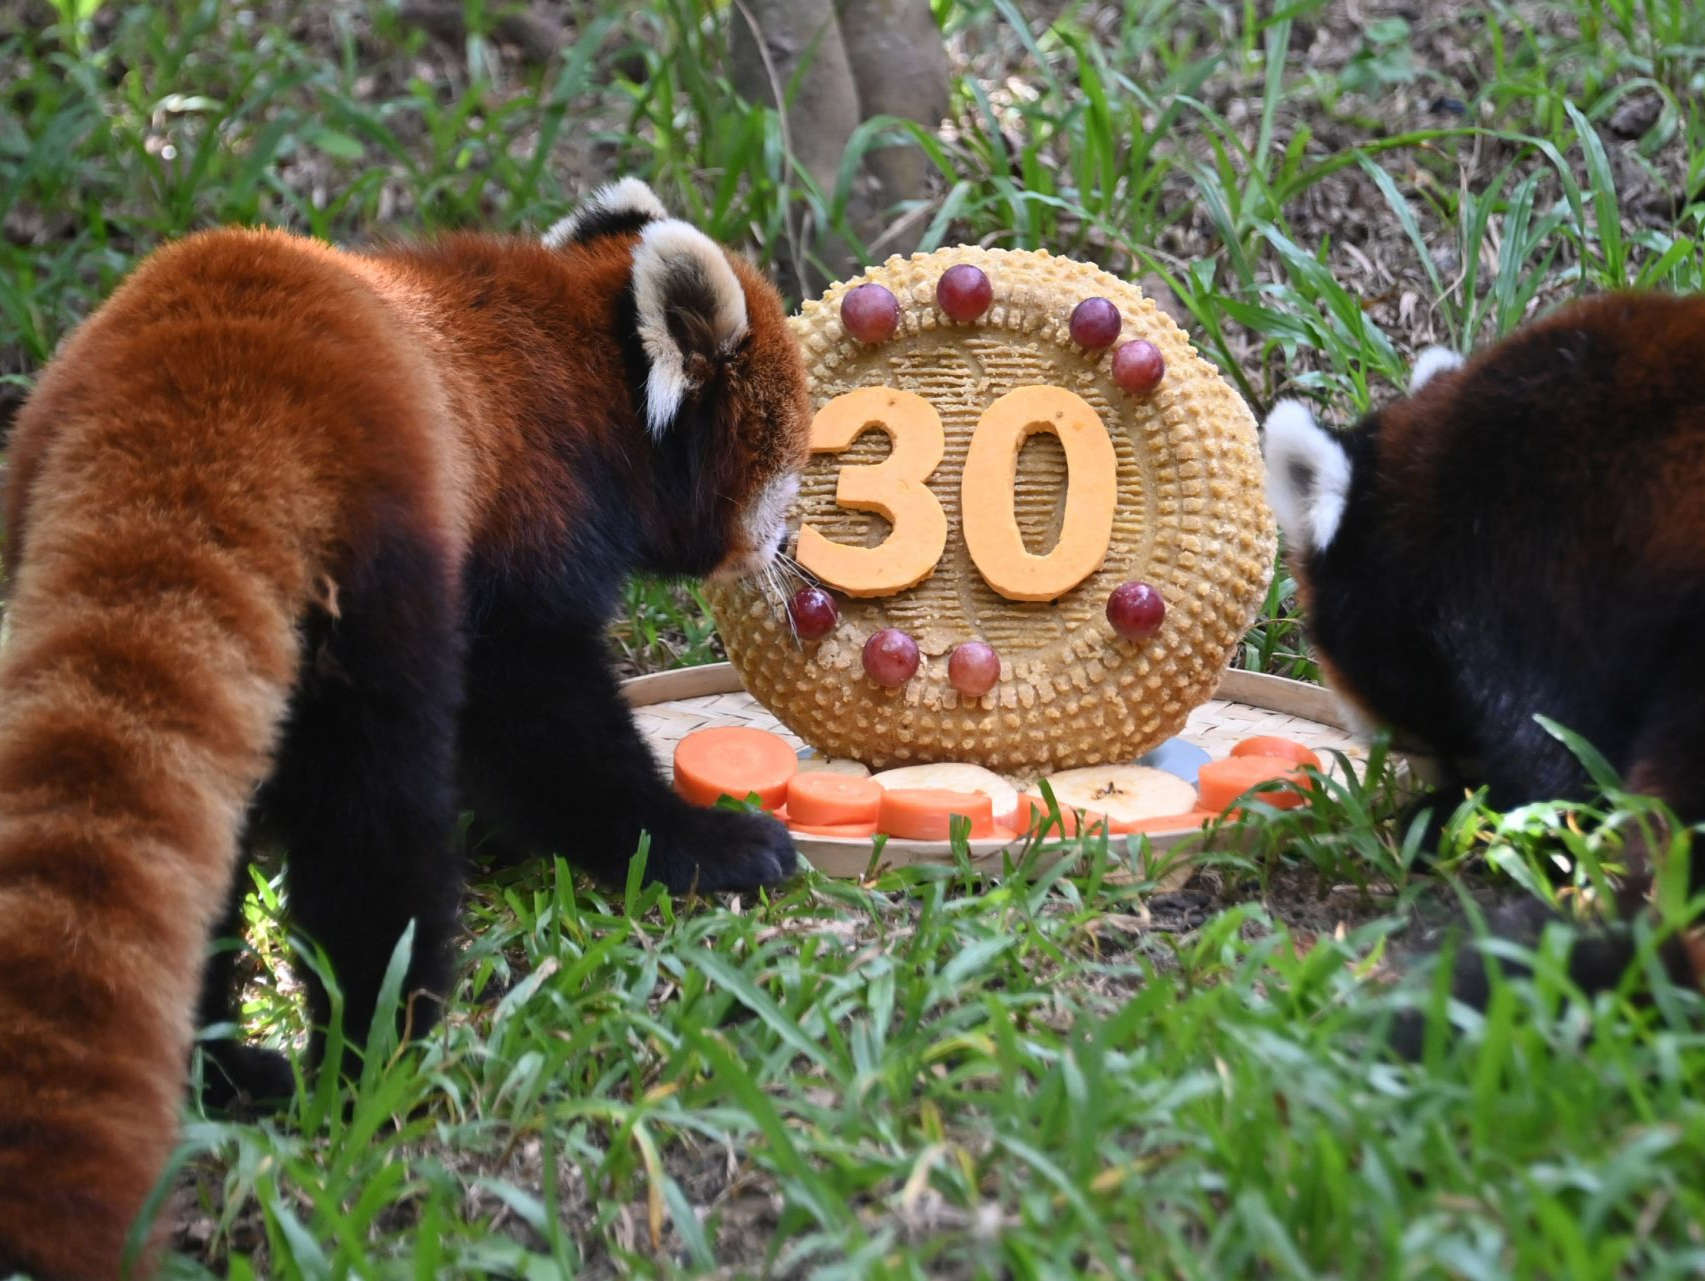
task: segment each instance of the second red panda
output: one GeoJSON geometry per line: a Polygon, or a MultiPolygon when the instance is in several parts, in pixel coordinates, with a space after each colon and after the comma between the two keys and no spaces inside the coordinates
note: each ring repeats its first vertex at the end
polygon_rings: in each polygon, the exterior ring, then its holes
{"type": "MultiPolygon", "coordinates": [[[[1486,785],[1490,805],[1503,809],[1543,799],[1587,799],[1592,790],[1584,765],[1535,718],[1543,715],[1587,738],[1634,789],[1663,798],[1685,822],[1705,822],[1705,528],[1705,298],[1623,294],[1600,297],[1563,308],[1467,360],[1436,349],[1421,358],[1408,395],[1343,432],[1327,431],[1296,401],[1276,405],[1263,426],[1270,499],[1283,528],[1308,632],[1328,682],[1362,718],[1442,762],[1452,783],[1486,785]]],[[[1627,950],[1582,949],[1577,976],[1592,986],[1617,981],[1627,950]]],[[[1705,854],[1694,855],[1692,891],[1705,890],[1705,854]]],[[[1682,949],[1670,955],[1678,974],[1690,968],[1682,949]]]]}

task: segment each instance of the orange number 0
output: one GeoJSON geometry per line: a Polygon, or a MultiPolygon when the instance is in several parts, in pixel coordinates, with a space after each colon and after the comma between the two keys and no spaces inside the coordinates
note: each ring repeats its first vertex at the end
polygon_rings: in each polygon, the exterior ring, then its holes
{"type": "MultiPolygon", "coordinates": [[[[1062,596],[1100,567],[1108,549],[1117,497],[1117,460],[1112,441],[1094,408],[1076,394],[1059,387],[1040,385],[1015,389],[987,407],[973,432],[961,481],[962,533],[971,558],[992,588],[1010,600],[1045,601],[1062,596]],[[1019,453],[1026,438],[1041,431],[1057,435],[1067,456],[1068,484],[1062,529],[1055,547],[1043,556],[1025,549],[1014,511],[1013,490],[1019,453]]],[[[946,515],[925,484],[944,453],[945,437],[939,414],[921,396],[889,388],[864,388],[830,400],[813,420],[812,450],[840,453],[869,426],[882,426],[894,441],[891,454],[879,464],[843,468],[835,497],[841,507],[881,512],[894,526],[888,538],[874,549],[832,542],[808,524],[801,528],[797,554],[802,567],[851,596],[884,596],[916,585],[931,574],[946,547],[946,515]]]]}

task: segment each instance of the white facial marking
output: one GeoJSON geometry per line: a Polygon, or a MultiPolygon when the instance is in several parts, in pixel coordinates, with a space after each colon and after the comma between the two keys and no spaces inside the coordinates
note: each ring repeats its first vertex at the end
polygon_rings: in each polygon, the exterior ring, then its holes
{"type": "Polygon", "coordinates": [[[556,222],[543,234],[542,241],[547,248],[557,249],[571,242],[589,217],[595,214],[616,213],[642,214],[653,219],[667,219],[667,211],[649,186],[637,178],[627,177],[599,188],[576,209],[575,213],[556,222]]]}
{"type": "Polygon", "coordinates": [[[698,355],[732,351],[747,333],[748,319],[744,292],[722,249],[698,230],[679,220],[662,220],[645,226],[634,254],[633,280],[640,341],[651,365],[646,392],[647,423],[654,436],[662,434],[694,386],[686,371],[687,356],[669,327],[670,314],[689,306],[706,309],[700,317],[707,325],[715,349],[698,355]]]}
{"type": "Polygon", "coordinates": [[[1367,715],[1359,705],[1328,685],[1339,712],[1340,722],[1349,733],[1365,742],[1371,740],[1381,727],[1367,715]]]}
{"type": "Polygon", "coordinates": [[[1408,386],[1409,393],[1414,394],[1439,374],[1461,368],[1466,360],[1461,354],[1441,346],[1430,346],[1422,351],[1417,357],[1408,386]]]}
{"type": "Polygon", "coordinates": [[[711,579],[721,581],[758,573],[771,564],[788,532],[789,517],[800,486],[798,474],[789,473],[770,480],[741,515],[740,539],[747,550],[741,554],[730,556],[709,575],[711,579]]]}
{"type": "Polygon", "coordinates": [[[748,509],[744,523],[748,544],[755,548],[760,559],[767,564],[779,548],[786,531],[788,513],[799,492],[799,476],[791,473],[771,480],[748,509]]]}
{"type": "Polygon", "coordinates": [[[1282,400],[1275,405],[1263,425],[1262,446],[1267,472],[1267,496],[1289,543],[1322,551],[1332,543],[1343,514],[1351,478],[1350,460],[1338,440],[1316,424],[1308,406],[1294,400],[1282,400]]]}

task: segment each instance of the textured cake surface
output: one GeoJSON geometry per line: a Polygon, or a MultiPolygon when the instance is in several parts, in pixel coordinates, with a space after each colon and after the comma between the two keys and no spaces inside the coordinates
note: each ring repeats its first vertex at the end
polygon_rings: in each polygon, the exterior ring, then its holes
{"type": "MultiPolygon", "coordinates": [[[[1044,770],[1129,760],[1177,732],[1192,709],[1209,699],[1266,591],[1273,565],[1276,531],[1265,501],[1255,421],[1243,402],[1171,320],[1133,286],[1086,264],[1038,253],[957,247],[888,262],[806,304],[794,322],[810,368],[816,408],[857,387],[888,386],[916,393],[934,405],[946,428],[946,455],[927,483],[947,514],[949,536],[943,558],[926,580],[895,595],[855,599],[838,592],[839,624],[820,642],[795,641],[780,594],[753,581],[709,585],[706,591],[730,656],[749,692],[820,752],[883,768],[915,762],[966,760],[1004,771],[1044,770]],[[1019,602],[1001,596],[982,578],[961,539],[961,473],[982,410],[1008,391],[1038,383],[1062,387],[1082,397],[1100,416],[1116,447],[1118,496],[1109,548],[1101,567],[1054,602],[1019,602]],[[1157,390],[1129,395],[1112,381],[1111,350],[1085,351],[1068,337],[1070,311],[1090,295],[1111,299],[1124,319],[1120,340],[1145,339],[1161,349],[1167,372],[1157,390]],[[866,346],[843,331],[839,303],[847,290],[872,280],[890,288],[901,304],[901,325],[891,340],[866,346]],[[1144,580],[1160,590],[1168,608],[1161,630],[1141,642],[1117,638],[1104,612],[1110,591],[1127,580],[1144,580]],[[866,638],[883,627],[902,628],[916,639],[923,658],[917,674],[899,689],[882,688],[865,676],[860,657],[866,638]],[[994,302],[979,320],[957,324],[938,309],[934,290],[943,271],[962,261],[980,266],[994,284],[994,302]],[[988,695],[968,700],[948,684],[947,659],[955,644],[987,641],[1002,657],[1002,678],[988,695]]],[[[881,516],[837,507],[834,495],[842,466],[879,462],[890,450],[887,433],[870,429],[843,453],[812,455],[793,515],[833,541],[877,547],[889,533],[881,516]]],[[[1064,450],[1052,435],[1038,434],[1021,451],[1012,502],[1027,551],[1044,555],[1057,541],[1068,479],[1064,450]]]]}

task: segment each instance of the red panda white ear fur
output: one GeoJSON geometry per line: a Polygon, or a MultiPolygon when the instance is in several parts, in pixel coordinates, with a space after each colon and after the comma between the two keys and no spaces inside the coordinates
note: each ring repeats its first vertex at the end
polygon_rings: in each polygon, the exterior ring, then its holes
{"type": "Polygon", "coordinates": [[[646,421],[654,437],[661,435],[698,383],[693,367],[731,354],[748,332],[748,315],[744,290],[720,246],[685,222],[671,219],[649,223],[643,230],[634,253],[632,278],[639,339],[650,364],[646,390],[646,421]]]}
{"type": "Polygon", "coordinates": [[[600,187],[580,204],[574,213],[553,224],[540,239],[547,248],[559,249],[583,237],[588,229],[601,223],[622,224],[639,224],[667,218],[667,211],[651,188],[639,178],[627,177],[600,187]]]}
{"type": "Polygon", "coordinates": [[[1344,510],[1351,479],[1351,461],[1340,443],[1327,431],[1318,426],[1307,406],[1295,400],[1281,400],[1275,405],[1262,426],[1262,449],[1266,466],[1268,500],[1290,546],[1324,552],[1336,535],[1344,510]]]}
{"type": "Polygon", "coordinates": [[[1462,367],[1466,361],[1461,354],[1441,346],[1430,346],[1422,351],[1417,357],[1408,386],[1408,391],[1412,395],[1441,373],[1449,372],[1462,367]]]}

